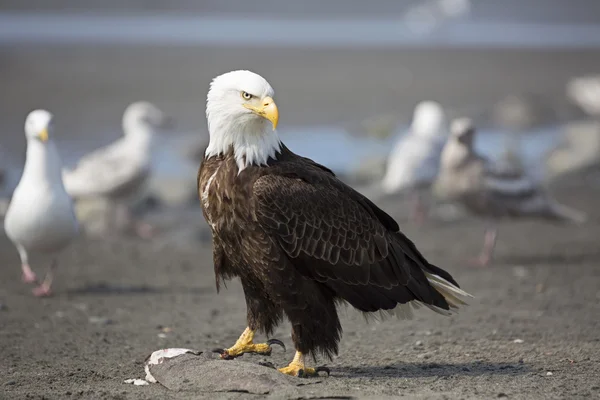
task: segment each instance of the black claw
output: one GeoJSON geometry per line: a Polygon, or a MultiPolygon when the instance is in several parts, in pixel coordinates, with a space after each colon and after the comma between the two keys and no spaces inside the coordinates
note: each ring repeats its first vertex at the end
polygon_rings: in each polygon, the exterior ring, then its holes
{"type": "Polygon", "coordinates": [[[282,347],[285,353],[286,349],[286,348],[283,342],[277,339],[269,339],[267,342],[267,344],[271,346],[271,345],[276,344],[282,347]]]}
{"type": "Polygon", "coordinates": [[[320,372],[326,372],[328,377],[330,376],[330,370],[329,368],[324,366],[319,366],[321,367],[317,367],[315,370],[317,374],[320,372]]]}
{"type": "Polygon", "coordinates": [[[227,350],[218,348],[214,349],[213,348],[212,352],[220,354],[221,358],[227,360],[231,360],[235,358],[235,357],[230,356],[227,350]]]}
{"type": "Polygon", "coordinates": [[[297,377],[302,378],[306,377],[305,376],[305,372],[304,369],[299,369],[297,373],[297,377]]]}

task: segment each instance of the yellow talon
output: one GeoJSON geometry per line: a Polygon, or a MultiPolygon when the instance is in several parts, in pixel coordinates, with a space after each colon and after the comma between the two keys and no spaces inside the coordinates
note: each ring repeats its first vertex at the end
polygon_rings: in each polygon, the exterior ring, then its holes
{"type": "Polygon", "coordinates": [[[329,376],[330,372],[328,368],[324,367],[320,367],[314,368],[305,366],[304,356],[301,352],[297,351],[294,358],[291,363],[287,366],[279,369],[280,372],[288,375],[307,378],[310,377],[319,377],[319,372],[324,371],[329,376]]]}
{"type": "Polygon", "coordinates": [[[283,347],[285,352],[285,347],[283,343],[276,339],[271,339],[264,343],[254,344],[253,341],[255,331],[247,327],[233,346],[227,349],[214,349],[213,351],[220,353],[222,359],[233,359],[245,353],[255,353],[265,355],[270,355],[272,351],[271,344],[277,344],[283,347]]]}

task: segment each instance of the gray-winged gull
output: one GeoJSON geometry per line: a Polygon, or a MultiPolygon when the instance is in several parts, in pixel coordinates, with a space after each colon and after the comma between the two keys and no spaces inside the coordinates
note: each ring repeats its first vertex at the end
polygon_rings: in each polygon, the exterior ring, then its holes
{"type": "MultiPolygon", "coordinates": [[[[146,102],[137,102],[128,106],[124,113],[122,122],[123,126],[124,136],[106,147],[101,148],[83,157],[73,170],[64,169],[63,178],[66,190],[74,199],[89,198],[104,198],[108,200],[112,210],[111,223],[116,224],[118,220],[122,219],[129,223],[132,219],[128,203],[139,197],[145,190],[151,173],[152,153],[156,140],[155,134],[171,125],[172,120],[153,104],[146,102]]],[[[139,235],[145,237],[151,235],[151,227],[136,221],[134,225],[139,235]]]]}
{"type": "MultiPolygon", "coordinates": [[[[504,172],[496,170],[489,161],[474,151],[473,144],[476,132],[471,120],[466,117],[452,121],[450,137],[442,153],[440,171],[433,187],[434,193],[440,200],[460,203],[473,214],[494,219],[505,217],[523,218],[528,217],[582,223],[587,219],[584,214],[560,204],[553,200],[524,173],[516,172],[504,172]]],[[[481,255],[475,260],[478,265],[487,265],[491,260],[497,234],[496,227],[486,229],[484,245],[481,255]]]]}

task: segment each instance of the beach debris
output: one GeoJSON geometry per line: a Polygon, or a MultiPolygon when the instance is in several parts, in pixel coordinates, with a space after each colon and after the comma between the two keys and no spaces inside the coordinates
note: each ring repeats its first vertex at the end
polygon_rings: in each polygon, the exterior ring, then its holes
{"type": "Polygon", "coordinates": [[[132,384],[136,386],[142,386],[149,385],[149,382],[145,380],[141,379],[127,379],[123,381],[126,384],[132,384]]]}
{"type": "Polygon", "coordinates": [[[144,369],[146,373],[145,380],[152,383],[156,383],[157,381],[150,372],[149,366],[161,364],[164,360],[172,358],[186,354],[200,355],[202,353],[195,350],[183,348],[170,348],[154,351],[146,360],[144,369]]]}

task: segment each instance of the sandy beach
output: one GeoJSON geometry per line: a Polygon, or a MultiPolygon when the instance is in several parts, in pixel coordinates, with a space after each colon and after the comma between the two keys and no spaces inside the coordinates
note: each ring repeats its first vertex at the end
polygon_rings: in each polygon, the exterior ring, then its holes
{"type": "MultiPolygon", "coordinates": [[[[329,363],[331,377],[297,387],[295,396],[276,391],[263,395],[233,392],[173,392],[158,384],[140,387],[122,383],[127,378],[143,378],[143,361],[153,351],[168,347],[186,347],[203,350],[232,345],[244,328],[246,311],[241,287],[236,280],[216,294],[210,244],[206,240],[206,226],[197,204],[164,236],[149,242],[128,238],[80,238],[61,256],[54,298],[36,299],[20,281],[19,256],[4,234],[0,240],[0,399],[280,399],[355,398],[467,399],[498,398],[521,399],[598,398],[600,394],[600,251],[598,240],[600,233],[600,186],[577,176],[551,188],[561,201],[590,213],[590,221],[582,227],[554,225],[536,221],[502,222],[494,266],[481,269],[467,267],[465,260],[479,251],[485,222],[468,218],[451,223],[432,220],[420,228],[407,223],[408,205],[391,199],[382,204],[431,261],[448,270],[475,299],[461,314],[446,318],[423,309],[413,320],[365,321],[361,314],[342,309],[344,333],[339,356],[329,363]]],[[[56,139],[67,162],[120,136],[121,113],[130,101],[151,100],[178,121],[178,130],[206,136],[205,98],[211,78],[232,69],[251,69],[265,76],[275,88],[282,132],[291,127],[354,126],[364,119],[390,114],[407,123],[415,103],[429,98],[446,105],[450,116],[465,115],[487,122],[494,104],[509,94],[533,95],[562,121],[581,114],[565,99],[565,83],[574,76],[597,72],[600,53],[594,49],[328,49],[246,46],[158,46],[14,45],[0,45],[0,135],[2,147],[17,159],[24,153],[23,120],[31,108],[46,107],[56,115],[56,139]]],[[[276,348],[269,360],[279,367],[288,363],[293,353],[289,325],[283,323],[273,335],[289,346],[286,354],[276,348]]],[[[41,273],[46,266],[35,257],[31,264],[41,273]]],[[[244,361],[260,362],[263,357],[244,355],[244,361]]],[[[366,3],[360,3],[354,13],[365,11],[366,3]]],[[[20,3],[12,1],[11,8],[20,9],[20,3]]]]}
{"type": "MultiPolygon", "coordinates": [[[[402,222],[402,227],[431,260],[449,270],[475,298],[461,314],[447,318],[422,309],[412,321],[390,320],[368,323],[356,312],[342,310],[344,333],[339,356],[328,364],[333,374],[315,384],[298,387],[300,398],[364,398],[471,399],[508,397],[513,399],[596,398],[600,393],[597,377],[600,372],[599,303],[600,280],[598,238],[600,227],[597,206],[600,190],[569,186],[554,190],[562,201],[590,212],[591,221],[583,227],[549,225],[541,222],[501,223],[495,266],[485,269],[467,267],[464,259],[480,250],[482,221],[467,219],[452,224],[432,221],[419,229],[404,222],[407,210],[393,202],[383,206],[402,222]]],[[[245,325],[245,306],[239,282],[232,282],[218,296],[215,289],[210,247],[198,243],[195,247],[159,246],[131,239],[95,240],[82,238],[62,256],[55,297],[41,300],[32,297],[27,287],[19,282],[18,255],[4,237],[0,243],[3,267],[0,271],[0,353],[4,356],[0,371],[0,397],[8,399],[139,399],[262,398],[245,393],[222,393],[170,392],[158,384],[141,387],[123,384],[123,379],[143,377],[143,360],[154,350],[173,346],[205,350],[233,343],[245,325]]],[[[291,353],[275,349],[270,361],[279,366],[288,363],[291,353]]],[[[283,324],[273,335],[292,347],[288,324],[283,324]]],[[[275,391],[266,398],[290,398],[275,391]]],[[[247,355],[242,359],[257,362],[263,357],[247,355]]]]}

